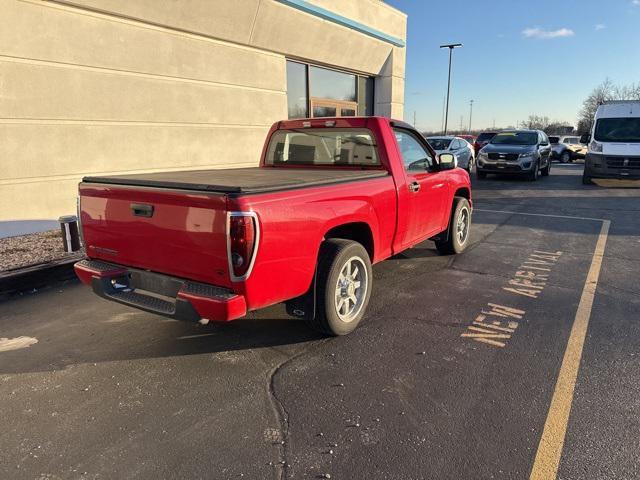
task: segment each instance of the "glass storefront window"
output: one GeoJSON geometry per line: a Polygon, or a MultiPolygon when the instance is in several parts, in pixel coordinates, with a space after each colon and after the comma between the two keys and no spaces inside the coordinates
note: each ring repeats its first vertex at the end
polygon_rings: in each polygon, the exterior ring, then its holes
{"type": "Polygon", "coordinates": [[[358,114],[362,116],[372,116],[374,113],[374,79],[371,77],[366,77],[360,76],[358,79],[358,114]]]}
{"type": "Polygon", "coordinates": [[[311,117],[344,117],[360,115],[373,115],[373,90],[374,78],[332,70],[287,60],[287,87],[288,117],[291,119],[311,117]]]}
{"type": "Polygon", "coordinates": [[[304,118],[308,118],[307,73],[307,66],[298,62],[287,61],[287,87],[288,119],[304,118]]]}
{"type": "Polygon", "coordinates": [[[313,66],[310,66],[310,92],[312,97],[318,98],[357,102],[356,91],[356,75],[349,74],[335,71],[313,66]]]}
{"type": "Polygon", "coordinates": [[[335,117],[337,111],[336,107],[314,105],[313,110],[313,117],[335,117]]]}

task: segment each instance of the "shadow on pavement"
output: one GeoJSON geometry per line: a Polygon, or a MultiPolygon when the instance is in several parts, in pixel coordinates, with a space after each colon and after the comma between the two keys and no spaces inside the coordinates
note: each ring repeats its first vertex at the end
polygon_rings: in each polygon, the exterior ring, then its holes
{"type": "MultiPolygon", "coordinates": [[[[283,306],[276,306],[251,314],[248,318],[225,324],[202,325],[177,321],[121,306],[95,297],[89,289],[77,284],[66,288],[74,290],[71,305],[55,306],[57,291],[47,291],[32,297],[12,300],[1,304],[0,327],[1,336],[11,338],[25,335],[38,339],[37,343],[28,348],[0,353],[0,374],[11,374],[59,370],[74,365],[224,353],[256,349],[284,347],[323,339],[302,321],[287,316],[283,306]]],[[[71,297],[68,291],[64,298],[71,297]]]]}

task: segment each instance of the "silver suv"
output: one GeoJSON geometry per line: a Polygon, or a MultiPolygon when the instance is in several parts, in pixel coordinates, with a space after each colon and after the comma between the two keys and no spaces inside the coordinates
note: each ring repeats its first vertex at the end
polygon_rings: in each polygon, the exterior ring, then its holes
{"type": "Polygon", "coordinates": [[[551,148],[549,139],[543,131],[537,130],[511,130],[501,132],[494,136],[488,144],[481,149],[476,162],[476,171],[478,179],[484,179],[488,173],[525,175],[531,180],[537,180],[540,175],[548,176],[551,168],[551,148]]]}

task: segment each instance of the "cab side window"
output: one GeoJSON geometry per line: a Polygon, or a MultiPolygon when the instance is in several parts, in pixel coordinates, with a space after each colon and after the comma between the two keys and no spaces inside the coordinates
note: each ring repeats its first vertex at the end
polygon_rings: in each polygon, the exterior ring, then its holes
{"type": "Polygon", "coordinates": [[[404,166],[406,171],[411,172],[426,171],[434,165],[434,160],[429,152],[415,136],[412,132],[400,129],[394,129],[395,136],[397,141],[404,166]]]}

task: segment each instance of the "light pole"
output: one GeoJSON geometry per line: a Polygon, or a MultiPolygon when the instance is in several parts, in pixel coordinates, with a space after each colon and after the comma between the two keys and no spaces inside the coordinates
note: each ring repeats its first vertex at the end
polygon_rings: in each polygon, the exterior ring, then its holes
{"type": "Polygon", "coordinates": [[[460,43],[458,44],[451,44],[441,45],[440,48],[449,48],[449,61],[448,84],[446,101],[445,120],[444,131],[444,135],[447,135],[448,121],[449,101],[450,91],[451,77],[452,57],[452,53],[455,48],[461,47],[464,45],[460,43]]]}
{"type": "Polygon", "coordinates": [[[471,133],[472,127],[472,121],[473,107],[474,99],[470,100],[470,108],[469,127],[469,134],[471,133]]]}

